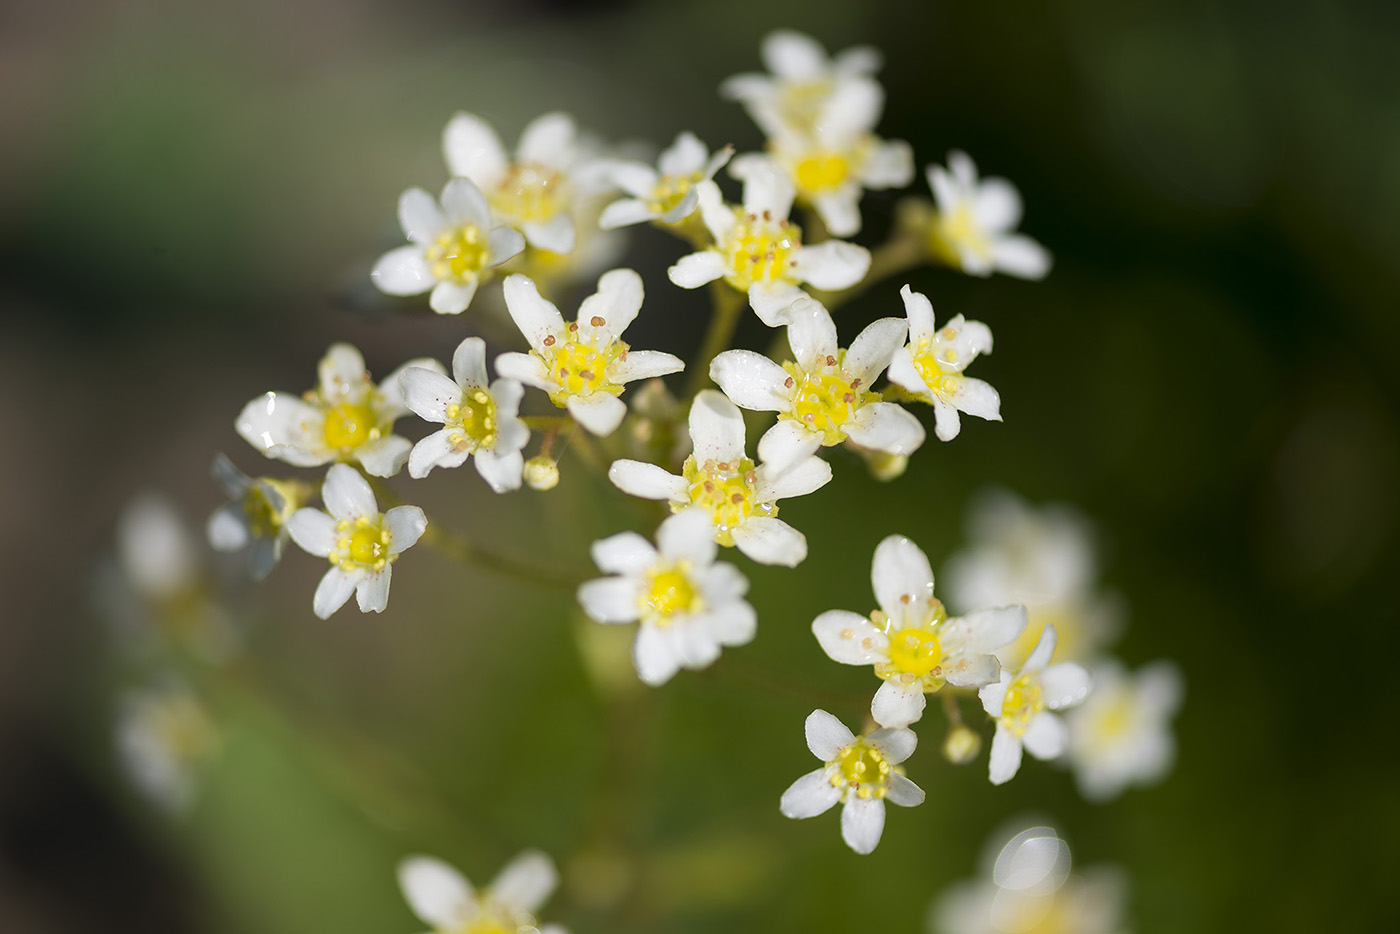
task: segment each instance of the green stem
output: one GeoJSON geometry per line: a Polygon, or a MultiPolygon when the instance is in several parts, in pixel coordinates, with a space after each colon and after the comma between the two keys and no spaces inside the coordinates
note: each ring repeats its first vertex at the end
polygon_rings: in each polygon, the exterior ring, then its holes
{"type": "Polygon", "coordinates": [[[484,549],[468,540],[464,536],[430,523],[419,541],[463,563],[499,573],[529,583],[546,585],[570,591],[574,591],[584,578],[580,575],[542,567],[484,549]]]}
{"type": "Polygon", "coordinates": [[[728,348],[742,311],[746,304],[746,296],[721,279],[712,283],[710,289],[714,310],[709,327],[691,370],[686,392],[686,398],[693,398],[708,383],[710,364],[717,355],[728,348]]]}

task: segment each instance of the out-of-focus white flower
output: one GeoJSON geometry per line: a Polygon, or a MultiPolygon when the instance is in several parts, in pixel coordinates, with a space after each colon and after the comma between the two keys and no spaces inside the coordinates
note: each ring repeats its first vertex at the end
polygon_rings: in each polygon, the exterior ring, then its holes
{"type": "Polygon", "coordinates": [[[232,501],[212,513],[207,524],[207,537],[214,548],[228,553],[247,549],[251,574],[257,581],[265,578],[279,560],[289,535],[285,524],[291,515],[310,498],[311,490],[306,484],[293,480],[281,480],[268,477],[251,478],[239,470],[227,456],[219,453],[213,463],[213,476],[232,501]]]}
{"type": "Polygon", "coordinates": [[[669,680],[679,668],[702,669],[717,660],[722,646],[738,646],[753,640],[757,620],[752,606],[743,600],[749,582],[732,564],[714,562],[717,550],[711,517],[701,509],[688,509],[665,520],[657,531],[657,548],[637,533],[626,532],[595,542],[591,551],[598,568],[615,576],[588,581],[579,588],[578,599],[589,616],[601,623],[641,622],[632,654],[639,677],[655,686],[669,680]]]}
{"type": "Polygon", "coordinates": [[[392,432],[393,423],[409,411],[403,399],[399,378],[406,369],[419,366],[443,373],[442,364],[428,358],[413,359],[402,365],[377,386],[372,381],[359,351],[349,343],[333,344],[318,365],[319,386],[301,397],[287,392],[268,392],[247,403],[235,422],[238,433],[265,456],[306,468],[338,461],[359,462],[372,476],[387,477],[396,474],[406,461],[413,443],[392,432]]]}
{"type": "Polygon", "coordinates": [[[814,709],[804,724],[808,748],[825,765],[798,778],[783,794],[779,806],[785,816],[798,819],[820,815],[839,802],[843,804],[841,828],[844,841],[857,853],[868,854],[876,847],[882,835],[885,818],[885,801],[908,808],[924,802],[924,792],[897,767],[913,753],[918,739],[912,731],[902,728],[883,728],[858,737],[829,712],[814,709]]]}
{"type": "Polygon", "coordinates": [[[1015,603],[1026,605],[1030,622],[1019,640],[996,654],[1005,666],[1017,670],[1030,655],[1047,625],[1054,625],[1058,635],[1056,659],[1086,662],[1111,639],[1117,629],[1120,612],[1117,601],[1103,597],[1096,591],[1098,570],[1092,527],[1080,513],[1067,506],[1032,506],[1008,491],[994,490],[979,495],[968,514],[967,529],[968,547],[952,556],[942,573],[952,605],[960,608],[1015,603]]]}
{"type": "Polygon", "coordinates": [[[535,914],[558,885],[558,874],[550,858],[542,852],[527,849],[510,862],[485,889],[478,892],[462,874],[442,861],[424,856],[411,857],[401,862],[398,869],[399,885],[409,906],[420,921],[431,926],[435,934],[568,934],[560,925],[538,925],[535,914]]]}
{"type": "Polygon", "coordinates": [[[821,44],[808,35],[791,30],[778,30],[768,34],[762,42],[761,55],[769,74],[747,73],[733,76],[722,83],[720,90],[723,97],[741,102],[757,125],[770,137],[784,131],[811,132],[817,128],[831,98],[853,84],[875,84],[871,76],[881,65],[881,53],[869,46],[852,47],[830,58],[821,44]]]}
{"type": "Polygon", "coordinates": [[[948,170],[934,164],[927,168],[928,181],[937,203],[937,213],[930,230],[931,244],[935,253],[970,275],[987,276],[996,271],[1027,279],[1041,279],[1048,273],[1051,263],[1050,253],[1033,239],[1013,232],[1022,217],[1022,202],[1016,189],[1007,179],[988,178],[979,182],[976,166],[965,152],[954,151],[949,154],[948,170]]]}
{"type": "Polygon", "coordinates": [[[712,153],[692,132],[681,132],[668,149],[662,151],[655,169],[643,162],[618,160],[609,164],[609,176],[629,197],[614,201],[605,208],[599,220],[601,228],[610,229],[651,221],[671,225],[679,223],[694,212],[698,202],[697,183],[711,179],[732,155],[732,147],[724,147],[712,153]]]}
{"type": "Polygon", "coordinates": [[[491,125],[478,116],[461,111],[450,120],[444,132],[442,151],[452,174],[470,179],[481,189],[497,217],[522,232],[529,246],[559,254],[573,253],[577,242],[573,201],[580,193],[580,174],[587,159],[587,148],[581,144],[574,118],[559,112],[546,113],[530,122],[522,132],[512,162],[498,134],[491,125]]]}
{"type": "Polygon", "coordinates": [[[454,353],[452,379],[435,370],[411,368],[404,370],[400,378],[406,406],[427,421],[443,424],[444,428],[420,440],[413,448],[408,461],[409,475],[417,479],[425,476],[435,467],[451,468],[460,466],[474,454],[476,469],[496,493],[520,488],[524,462],[521,450],[529,439],[529,431],[516,415],[524,388],[516,380],[504,379],[489,382],[485,361],[485,341],[473,336],[462,341],[454,353]]]}
{"type": "Polygon", "coordinates": [[[1001,846],[991,848],[983,879],[955,884],[936,902],[930,915],[934,934],[1119,934],[1126,930],[1123,907],[1127,888],[1122,872],[1110,867],[1099,867],[1072,874],[1070,849],[1052,828],[1042,826],[1023,830],[1001,846]]]}
{"type": "Polygon", "coordinates": [[[718,391],[705,390],[697,394],[690,411],[689,426],[693,447],[679,477],[654,464],[624,459],[613,462],[608,477],[622,491],[647,499],[669,501],[675,511],[700,505],[712,518],[716,543],[736,547],[755,562],[793,567],[806,558],[806,537],[778,518],[777,500],[811,493],[831,480],[831,467],[814,454],[818,444],[788,435],[765,435],[758,445],[759,464],[745,455],[745,424],[737,406],[718,391]]]}
{"type": "Polygon", "coordinates": [[[736,289],[745,292],[756,315],[771,327],[787,323],[785,313],[794,300],[805,294],[798,285],[805,282],[821,290],[839,290],[857,284],[867,273],[872,257],[863,247],[832,239],[814,246],[803,246],[800,229],[788,220],[795,192],[791,180],[775,171],[755,171],[746,178],[741,209],[724,203],[718,187],[711,181],[696,184],[703,222],[713,238],[713,245],[683,257],[667,271],[672,283],[691,290],[721,277],[736,289]]]}
{"type": "Polygon", "coordinates": [[[956,437],[960,429],[959,411],[990,420],[1001,421],[999,394],[985,381],[961,375],[965,369],[979,354],[992,353],[992,335],[990,329],[981,322],[964,320],[962,315],[955,316],[940,329],[936,328],[933,310],[928,298],[905,285],[901,290],[908,320],[909,344],[898,349],[890,362],[888,379],[916,397],[930,403],[934,409],[936,433],[940,440],[948,441],[956,437]]]}
{"type": "Polygon", "coordinates": [[[1067,759],[1073,768],[1080,791],[1091,800],[1104,800],[1117,796],[1129,785],[1148,785],[1158,781],[1171,769],[1175,756],[1175,743],[1170,724],[1181,703],[1183,691],[1182,679],[1176,665],[1166,661],[1154,662],[1129,675],[1116,661],[1103,660],[1091,665],[1095,689],[1084,705],[1067,715],[1069,738],[1067,759]]]}
{"type": "Polygon", "coordinates": [[[466,309],[489,271],[524,250],[524,239],[513,228],[495,223],[485,197],[469,178],[453,178],[443,189],[440,204],[425,190],[413,187],[401,196],[398,211],[401,226],[411,245],[390,251],[378,260],[370,276],[380,290],[393,295],[414,295],[431,290],[429,306],[439,314],[457,314],[466,309]]]}
{"type": "Polygon", "coordinates": [[[497,373],[546,391],[557,407],[565,408],[584,427],[600,437],[613,433],[626,414],[626,405],[618,398],[628,382],[679,372],[685,363],[672,354],[656,351],[632,351],[620,337],[638,314],[644,297],[641,277],[631,269],[615,269],[599,278],[597,292],[582,302],[576,322],[566,325],[557,307],[541,297],[533,281],[521,275],[508,276],[504,289],[509,313],[531,346],[530,353],[505,353],[496,358],[497,373]]]}
{"type": "Polygon", "coordinates": [[[924,443],[925,432],[918,419],[899,405],[884,401],[871,387],[905,340],[906,324],[902,319],[884,318],[869,324],[846,350],[838,346],[836,328],[828,311],[818,301],[803,297],[794,302],[787,314],[787,335],[796,363],[779,364],[756,351],[731,350],[718,354],[711,363],[710,376],[738,406],[755,410],[779,412],[779,419],[768,434],[791,435],[795,449],[814,439],[822,446],[832,446],[850,438],[862,447],[894,455],[909,455],[924,443]]]}
{"type": "Polygon", "coordinates": [[[131,691],[122,696],[116,730],[116,742],[122,764],[137,789],[155,804],[173,811],[183,810],[190,804],[196,791],[199,772],[217,753],[220,745],[218,731],[212,718],[199,701],[185,688],[173,686],[131,691]]]}
{"type": "Polygon", "coordinates": [[[178,596],[196,586],[199,573],[199,550],[184,521],[168,499],[156,493],[143,493],[132,500],[120,515],[117,526],[117,557],[124,578],[140,598],[150,601],[164,601],[178,596]]]}
{"type": "Polygon", "coordinates": [[[951,618],[934,594],[934,577],[925,554],[909,539],[892,534],[877,546],[872,563],[872,585],[880,608],[868,617],[844,610],[832,610],[818,616],[811,626],[823,649],[834,661],[851,665],[873,665],[875,674],[883,680],[872,701],[871,712],[877,723],[889,727],[904,726],[920,719],[926,704],[925,694],[938,692],[946,683],[962,688],[974,688],[997,681],[1001,668],[992,652],[1016,639],[1026,624],[1025,608],[1019,606],[1003,607],[951,618]]]}
{"type": "Polygon", "coordinates": [[[1080,703],[1090,693],[1089,673],[1077,663],[1065,662],[1047,667],[1055,649],[1056,632],[1053,626],[1047,626],[1037,647],[1015,676],[1003,668],[998,681],[983,686],[978,693],[986,712],[997,723],[989,760],[989,778],[993,784],[1003,784],[1017,773],[1022,757],[1022,746],[1038,759],[1053,760],[1063,752],[1066,740],[1065,724],[1052,712],[1080,703]]]}
{"type": "Polygon", "coordinates": [[[321,580],[314,595],[313,608],[317,616],[325,620],[355,593],[361,612],[382,612],[388,603],[392,565],[401,553],[418,541],[428,525],[423,512],[418,506],[398,506],[380,514],[372,489],[356,469],[337,463],[328,470],[321,497],[329,513],[309,508],[300,509],[287,521],[292,540],[312,555],[329,558],[331,566],[321,580]]]}

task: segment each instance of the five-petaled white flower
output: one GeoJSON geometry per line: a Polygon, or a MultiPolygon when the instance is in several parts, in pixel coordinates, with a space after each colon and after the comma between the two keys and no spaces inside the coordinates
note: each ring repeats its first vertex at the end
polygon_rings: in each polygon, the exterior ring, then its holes
{"type": "Polygon", "coordinates": [[[435,467],[459,467],[473,454],[477,471],[497,493],[520,488],[523,469],[522,449],[529,437],[529,431],[516,415],[524,388],[516,380],[500,379],[489,383],[485,361],[485,341],[471,336],[460,343],[453,356],[453,380],[434,370],[410,368],[402,372],[401,380],[406,406],[425,420],[442,424],[446,427],[420,440],[413,448],[408,461],[409,475],[417,479],[425,476],[435,467]]]}
{"type": "Polygon", "coordinates": [[[935,253],[970,275],[989,276],[994,270],[1029,279],[1043,279],[1052,264],[1049,252],[1033,239],[1013,232],[1022,217],[1022,203],[1016,188],[1006,179],[994,177],[979,181],[975,165],[966,153],[954,151],[949,154],[948,171],[937,165],[927,167],[928,182],[937,202],[937,212],[930,231],[931,244],[935,253]]]}
{"type": "Polygon", "coordinates": [[[556,405],[567,410],[584,428],[601,437],[613,433],[626,414],[626,405],[618,398],[627,382],[682,371],[685,363],[672,354],[656,351],[633,351],[619,338],[641,309],[644,288],[640,276],[631,269],[617,269],[604,273],[598,281],[598,291],[580,304],[577,321],[566,325],[557,307],[540,295],[533,281],[519,274],[508,277],[503,287],[509,313],[531,346],[530,353],[505,353],[496,358],[496,369],[499,375],[545,390],[556,405]]]}
{"type": "Polygon", "coordinates": [[[300,509],[287,521],[291,537],[301,548],[314,555],[328,558],[331,565],[317,587],[313,602],[314,613],[325,620],[355,593],[361,612],[383,612],[389,595],[392,565],[403,551],[415,544],[428,526],[422,509],[408,505],[394,507],[386,513],[380,513],[372,490],[365,478],[348,465],[336,464],[329,469],[322,490],[322,499],[329,513],[311,508],[300,509]]]}
{"type": "Polygon", "coordinates": [[[668,149],[661,152],[656,169],[642,162],[617,160],[609,165],[609,173],[614,183],[629,196],[612,202],[603,210],[598,226],[609,229],[651,221],[675,225],[693,213],[698,203],[697,183],[710,180],[732,155],[732,147],[725,146],[711,154],[700,140],[691,132],[681,132],[668,149]]]}
{"type": "Polygon", "coordinates": [[[755,562],[793,567],[806,558],[806,537],[778,518],[776,500],[812,493],[832,479],[830,466],[814,455],[817,443],[767,433],[758,445],[759,464],[745,455],[745,428],[741,412],[728,398],[713,389],[698,392],[689,413],[689,428],[693,449],[678,477],[657,465],[634,460],[616,460],[610,467],[608,477],[623,491],[642,498],[669,501],[676,512],[694,505],[707,510],[714,524],[714,540],[723,546],[735,546],[755,562]]]}
{"type": "Polygon", "coordinates": [[[638,533],[626,532],[595,542],[591,551],[599,569],[617,576],[588,581],[579,588],[578,599],[590,617],[603,623],[641,622],[634,645],[634,663],[641,679],[652,686],[666,682],[681,668],[704,669],[718,658],[722,646],[738,646],[753,640],[757,620],[752,606],[743,599],[749,583],[733,564],[714,562],[717,550],[711,517],[703,510],[692,508],[667,518],[658,528],[656,548],[638,533]]]}
{"type": "Polygon", "coordinates": [[[483,118],[461,111],[450,120],[443,134],[443,153],[451,173],[471,179],[482,190],[498,218],[521,231],[531,247],[561,254],[573,253],[577,240],[573,211],[575,198],[580,192],[580,172],[584,167],[585,147],[581,146],[573,117],[557,112],[540,115],[523,129],[512,162],[497,132],[483,118]]]}
{"type": "Polygon", "coordinates": [[[1170,722],[1181,704],[1183,691],[1181,675],[1173,663],[1158,660],[1130,674],[1115,661],[1103,660],[1093,664],[1094,690],[1087,702],[1067,715],[1068,737],[1068,762],[1073,766],[1078,787],[1087,799],[1105,800],[1116,796],[1129,786],[1156,783],[1171,767],[1176,752],[1170,722]]]}
{"type": "Polygon", "coordinates": [[[963,376],[964,369],[979,355],[993,351],[991,330],[981,322],[964,320],[962,315],[955,316],[940,329],[936,328],[934,313],[930,302],[924,294],[915,292],[907,284],[900,289],[908,319],[909,344],[898,349],[889,364],[888,379],[915,397],[931,404],[934,409],[936,436],[945,442],[956,437],[960,429],[959,410],[983,419],[1001,421],[998,392],[985,381],[963,376]]]}
{"type": "Polygon", "coordinates": [[[718,187],[711,181],[696,184],[702,218],[714,241],[711,246],[683,257],[667,271],[672,283],[684,288],[696,288],[720,278],[747,294],[751,307],[764,323],[773,326],[786,323],[785,312],[794,300],[805,295],[798,284],[804,282],[823,290],[845,289],[858,283],[869,269],[871,255],[864,247],[832,239],[814,246],[802,246],[800,228],[788,220],[795,192],[791,181],[781,173],[769,170],[752,172],[745,181],[741,209],[724,203],[718,187]]]}
{"type": "Polygon", "coordinates": [[[992,652],[1016,639],[1026,624],[1026,611],[1022,606],[1003,607],[951,618],[934,594],[934,578],[926,556],[912,541],[899,535],[891,535],[878,544],[872,563],[872,585],[880,608],[868,617],[844,610],[831,610],[815,618],[812,629],[824,650],[834,661],[851,665],[873,665],[875,674],[883,680],[872,701],[871,715],[882,726],[903,726],[920,719],[926,704],[925,694],[938,692],[946,682],[960,688],[976,688],[997,680],[1001,668],[992,652]]]}
{"type": "Polygon", "coordinates": [[[184,686],[165,684],[154,688],[129,691],[124,694],[116,727],[116,741],[121,762],[136,788],[153,803],[172,811],[179,811],[189,806],[197,790],[199,771],[219,752],[220,738],[216,724],[204,706],[184,686]]]}
{"type": "Polygon", "coordinates": [[[237,433],[266,456],[302,467],[318,466],[335,461],[357,461],[373,476],[388,477],[396,474],[407,460],[412,444],[408,439],[392,433],[393,422],[409,412],[403,400],[399,378],[406,369],[417,366],[442,371],[441,363],[428,358],[413,359],[402,365],[377,386],[372,381],[359,351],[348,343],[333,344],[318,366],[318,388],[301,396],[283,392],[268,392],[246,404],[236,422],[237,433]]]}
{"type": "Polygon", "coordinates": [[[997,722],[989,759],[989,778],[993,784],[1003,784],[1016,774],[1022,758],[1022,746],[1038,759],[1051,760],[1063,753],[1066,739],[1065,725],[1052,711],[1073,706],[1090,694],[1089,672],[1073,661],[1049,666],[1056,642],[1056,632],[1054,626],[1047,626],[1036,648],[1015,677],[1003,668],[997,681],[983,686],[978,693],[986,712],[997,722]]]}
{"type": "Polygon", "coordinates": [[[825,765],[799,778],[781,795],[780,811],[789,818],[808,818],[825,812],[839,802],[844,804],[840,825],[844,841],[858,854],[872,853],[882,835],[885,818],[885,801],[910,808],[923,802],[926,794],[897,767],[913,753],[918,737],[906,728],[882,728],[858,738],[832,714],[820,709],[813,711],[804,722],[808,748],[825,765]]]}
{"type": "Polygon", "coordinates": [[[779,365],[762,354],[746,350],[729,350],[714,357],[709,374],[736,404],[749,409],[779,412],[779,419],[767,434],[817,441],[821,446],[832,446],[849,438],[864,448],[906,457],[922,445],[926,432],[917,418],[899,405],[884,401],[871,387],[904,342],[907,324],[899,318],[884,318],[869,324],[846,351],[838,346],[836,328],[828,311],[816,300],[800,297],[788,311],[787,335],[796,362],[779,365]]]}
{"type": "Polygon", "coordinates": [[[436,934],[567,934],[560,925],[538,925],[534,915],[558,885],[558,875],[552,861],[542,852],[527,849],[506,865],[486,889],[478,892],[462,874],[442,861],[424,856],[411,857],[401,862],[398,869],[399,884],[407,902],[418,919],[431,926],[436,934]]]}
{"type": "Polygon", "coordinates": [[[457,314],[466,309],[489,271],[524,250],[524,239],[513,228],[495,223],[485,197],[469,178],[452,178],[443,189],[440,206],[429,193],[419,188],[408,189],[400,198],[398,211],[400,224],[411,245],[390,251],[378,261],[370,276],[380,290],[390,295],[415,295],[430,290],[429,307],[441,314],[457,314]]]}
{"type": "Polygon", "coordinates": [[[249,548],[249,566],[253,577],[258,580],[265,578],[279,560],[289,534],[286,525],[287,520],[309,498],[310,489],[302,482],[265,477],[252,478],[240,471],[226,455],[218,454],[213,463],[213,475],[231,501],[213,513],[207,522],[207,535],[211,546],[227,553],[249,548]]]}

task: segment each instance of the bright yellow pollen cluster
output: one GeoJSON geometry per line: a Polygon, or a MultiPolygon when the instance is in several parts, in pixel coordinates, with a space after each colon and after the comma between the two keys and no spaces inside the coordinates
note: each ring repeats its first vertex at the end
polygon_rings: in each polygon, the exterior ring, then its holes
{"type": "Polygon", "coordinates": [[[1032,718],[1045,709],[1041,685],[1038,678],[1031,674],[1024,674],[1015,679],[1008,688],[1004,698],[1001,719],[1018,738],[1024,734],[1032,718]]]}
{"type": "Polygon", "coordinates": [[[699,172],[686,175],[674,175],[663,176],[656,185],[651,196],[646,202],[649,208],[658,215],[662,215],[676,208],[686,196],[694,185],[703,178],[699,172]]]}
{"type": "Polygon", "coordinates": [[[942,663],[942,650],[940,642],[935,632],[920,628],[907,628],[891,635],[889,649],[891,663],[901,671],[920,677],[931,672],[942,663]]]}
{"type": "Polygon", "coordinates": [[[937,342],[926,337],[922,339],[911,349],[911,355],[915,368],[932,394],[946,398],[956,393],[960,384],[959,372],[956,365],[959,361],[957,351],[950,345],[957,337],[956,329],[944,327],[937,342]]]}
{"type": "Polygon", "coordinates": [[[852,167],[849,160],[844,155],[833,153],[810,155],[797,162],[793,170],[794,179],[799,189],[806,193],[815,193],[834,188],[842,184],[850,176],[852,167]]]}
{"type": "Polygon", "coordinates": [[[866,403],[879,400],[879,395],[862,390],[859,378],[851,378],[841,366],[845,351],[839,356],[827,356],[820,366],[805,372],[792,362],[785,363],[784,368],[790,375],[784,384],[790,393],[791,409],[779,416],[800,422],[806,427],[822,434],[822,446],[831,446],[846,440],[845,425],[854,417],[857,410],[866,403]]]}
{"type": "Polygon", "coordinates": [[[837,768],[828,779],[833,787],[843,787],[842,799],[851,793],[862,799],[883,798],[887,792],[889,777],[894,768],[879,750],[860,739],[840,751],[836,760],[837,768]]]}
{"type": "Polygon", "coordinates": [[[485,389],[478,387],[463,392],[462,401],[448,406],[445,413],[447,428],[453,429],[449,439],[457,451],[468,450],[472,452],[493,448],[496,442],[497,418],[495,402],[485,389]]]}
{"type": "MultiPolygon", "coordinates": [[[[707,461],[702,465],[697,465],[692,454],[684,463],[682,474],[688,485],[689,505],[699,505],[710,512],[716,527],[716,542],[726,547],[734,545],[733,530],[751,515],[771,517],[777,515],[778,509],[775,503],[763,503],[755,501],[756,472],[754,462],[746,457],[732,462],[707,461]]],[[[685,507],[673,506],[675,511],[685,507]]]]}
{"type": "Polygon", "coordinates": [[[653,572],[648,575],[648,586],[640,599],[640,607],[646,620],[658,625],[668,625],[672,615],[693,612],[698,601],[698,593],[684,565],[677,565],[653,572]]]}
{"type": "Polygon", "coordinates": [[[724,278],[737,289],[745,291],[756,282],[771,282],[785,278],[795,261],[794,255],[801,245],[801,230],[785,219],[774,221],[768,211],[761,216],[737,211],[738,223],[729,235],[721,249],[728,270],[724,278]]]}
{"type": "Polygon", "coordinates": [[[535,918],[523,912],[509,913],[490,903],[481,906],[482,910],[474,919],[462,928],[450,932],[450,934],[515,934],[523,928],[535,928],[535,918]]]}
{"type": "Polygon", "coordinates": [[[538,163],[523,162],[513,164],[506,176],[491,194],[489,199],[494,210],[508,220],[518,223],[546,221],[560,211],[562,177],[558,172],[538,163]]]}
{"type": "Polygon", "coordinates": [[[324,436],[327,443],[332,448],[342,452],[356,448],[371,440],[378,439],[380,433],[372,407],[367,404],[342,403],[331,407],[327,410],[324,428],[324,436]]]}
{"type": "Polygon", "coordinates": [[[328,557],[331,562],[347,572],[359,568],[378,572],[398,557],[389,553],[391,539],[387,530],[382,527],[382,516],[372,520],[367,517],[360,517],[354,520],[339,520],[336,524],[337,540],[328,557]]]}
{"type": "MultiPolygon", "coordinates": [[[[580,340],[578,324],[569,324],[568,335],[562,342],[551,336],[545,338],[546,352],[531,351],[545,362],[549,377],[560,385],[549,396],[557,406],[564,407],[569,397],[575,395],[586,396],[598,392],[619,396],[625,387],[608,380],[607,369],[616,360],[625,359],[629,346],[624,342],[613,339],[604,332],[594,331],[588,342],[580,340]],[[601,339],[607,341],[600,346],[593,342],[601,339]]],[[[606,323],[600,316],[591,321],[594,328],[601,328],[606,323]]]]}
{"type": "Polygon", "coordinates": [[[992,242],[979,225],[970,201],[963,200],[951,212],[938,214],[931,231],[931,246],[934,253],[950,261],[956,266],[961,266],[961,254],[965,251],[990,261],[992,253],[992,242]]]}
{"type": "Polygon", "coordinates": [[[431,273],[437,279],[462,283],[474,281],[490,260],[487,234],[475,225],[468,224],[442,232],[425,251],[431,273]]]}
{"type": "Polygon", "coordinates": [[[889,661],[875,662],[874,671],[878,677],[911,686],[918,682],[926,694],[938,691],[944,684],[944,655],[940,635],[942,623],[947,620],[947,612],[941,601],[932,597],[915,602],[913,595],[905,595],[900,598],[905,609],[896,623],[881,611],[874,611],[870,617],[873,624],[889,635],[889,661]]]}

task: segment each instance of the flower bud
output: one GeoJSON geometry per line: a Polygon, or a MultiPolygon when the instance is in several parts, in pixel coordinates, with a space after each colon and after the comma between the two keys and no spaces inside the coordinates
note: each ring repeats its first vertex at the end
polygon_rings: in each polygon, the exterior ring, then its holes
{"type": "Polygon", "coordinates": [[[905,473],[908,463],[908,457],[904,455],[889,454],[882,452],[871,452],[868,461],[869,468],[873,477],[881,481],[891,481],[901,476],[905,473]]]}
{"type": "Polygon", "coordinates": [[[945,739],[943,746],[943,755],[952,763],[962,765],[970,762],[980,753],[981,737],[975,731],[964,725],[959,725],[950,731],[945,739]]]}
{"type": "Polygon", "coordinates": [[[558,484],[560,476],[557,462],[551,457],[541,455],[530,459],[524,464],[523,477],[526,484],[533,489],[540,490],[548,490],[553,488],[558,484]]]}

